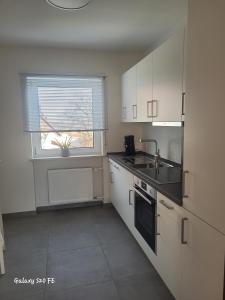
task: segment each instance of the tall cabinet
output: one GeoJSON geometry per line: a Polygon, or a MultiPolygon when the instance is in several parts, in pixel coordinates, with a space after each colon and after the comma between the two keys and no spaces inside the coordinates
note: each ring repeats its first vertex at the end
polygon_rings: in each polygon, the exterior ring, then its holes
{"type": "Polygon", "coordinates": [[[184,133],[184,163],[185,177],[184,175],[185,187],[183,204],[186,209],[196,215],[225,235],[225,198],[224,194],[225,148],[225,140],[224,136],[225,122],[224,111],[225,113],[225,94],[224,90],[225,84],[225,38],[224,34],[225,22],[225,0],[218,0],[216,4],[212,1],[208,0],[189,0],[189,18],[188,39],[187,62],[187,79],[186,86],[187,90],[186,101],[186,109],[184,133]]]}
{"type": "Polygon", "coordinates": [[[224,194],[225,144],[224,136],[225,122],[224,114],[225,110],[225,99],[224,95],[225,79],[225,38],[224,34],[225,22],[225,0],[219,0],[215,2],[210,0],[189,0],[189,10],[187,52],[186,97],[184,137],[184,190],[183,205],[185,209],[185,223],[184,228],[188,231],[185,238],[187,243],[182,245],[182,281],[181,288],[183,292],[182,300],[196,299],[221,300],[225,297],[224,285],[225,229],[225,198],[224,194]]]}
{"type": "MultiPolygon", "coordinates": [[[[1,204],[1,200],[0,203],[0,274],[4,274],[5,272],[4,255],[3,251],[4,251],[5,248],[4,235],[3,222],[2,217],[1,204]]],[[[0,165],[1,163],[3,161],[0,161],[0,165]]]]}

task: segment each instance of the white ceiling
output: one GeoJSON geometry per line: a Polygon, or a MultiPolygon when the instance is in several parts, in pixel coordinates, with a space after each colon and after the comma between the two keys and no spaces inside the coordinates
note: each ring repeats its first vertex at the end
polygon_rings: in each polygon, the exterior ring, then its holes
{"type": "Polygon", "coordinates": [[[79,11],[75,11],[71,12],[60,10],[48,5],[45,0],[0,0],[0,43],[21,44],[67,47],[73,47],[85,49],[124,50],[143,50],[147,49],[172,32],[184,22],[186,13],[186,0],[94,0],[85,8],[79,11]]]}

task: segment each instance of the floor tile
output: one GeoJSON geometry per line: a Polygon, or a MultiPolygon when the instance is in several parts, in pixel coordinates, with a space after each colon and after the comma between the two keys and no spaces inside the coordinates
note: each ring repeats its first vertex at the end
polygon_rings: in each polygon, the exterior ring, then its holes
{"type": "MultiPolygon", "coordinates": [[[[139,274],[117,279],[115,281],[120,299],[121,300],[154,300],[158,300],[167,299],[160,296],[158,289],[158,281],[159,281],[161,285],[161,281],[158,275],[155,270],[150,273],[139,274]]],[[[167,296],[170,297],[170,294],[167,290],[167,296]]],[[[168,298],[167,297],[168,300],[172,298],[168,298]]]]}
{"type": "Polygon", "coordinates": [[[18,217],[7,219],[4,222],[4,229],[6,237],[9,233],[13,233],[20,232],[25,230],[28,231],[35,230],[37,231],[40,227],[40,230],[42,230],[44,226],[48,226],[50,222],[51,217],[50,219],[51,214],[49,213],[42,213],[34,216],[30,216],[18,217]]]}
{"type": "Polygon", "coordinates": [[[98,224],[103,223],[114,221],[121,221],[121,219],[120,217],[112,205],[106,205],[108,206],[103,206],[93,207],[93,210],[92,208],[94,222],[98,224]]]}
{"type": "Polygon", "coordinates": [[[46,293],[46,297],[45,300],[98,300],[119,300],[117,290],[115,285],[113,281],[107,281],[109,282],[100,283],[92,285],[88,285],[76,288],[69,289],[59,292],[61,293],[53,292],[46,293]]]}
{"type": "Polygon", "coordinates": [[[7,254],[8,253],[10,253],[15,254],[19,252],[24,253],[35,250],[34,251],[47,249],[48,245],[48,228],[43,224],[29,225],[25,225],[23,224],[22,226],[18,226],[17,230],[12,230],[14,231],[9,232],[5,235],[6,247],[7,254]]]}
{"type": "Polygon", "coordinates": [[[172,296],[138,245],[114,208],[109,206],[98,206],[94,207],[79,208],[40,213],[35,216],[7,219],[4,223],[5,228],[6,250],[5,255],[6,275],[0,277],[0,299],[9,300],[93,300],[146,300],[173,300],[172,296]],[[14,277],[23,278],[54,277],[57,282],[52,285],[14,285],[14,277]]]}
{"type": "Polygon", "coordinates": [[[52,228],[59,227],[65,225],[70,225],[73,227],[79,227],[84,228],[85,226],[88,227],[94,223],[94,215],[92,211],[92,208],[77,208],[61,210],[57,210],[53,212],[51,219],[52,228]]]}
{"type": "Polygon", "coordinates": [[[14,281],[15,278],[21,279],[23,278],[36,280],[36,278],[42,278],[46,277],[47,251],[47,249],[43,250],[38,249],[31,252],[29,248],[27,251],[21,251],[16,242],[14,245],[15,249],[12,251],[8,251],[8,248],[6,248],[5,255],[5,260],[6,274],[0,277],[0,299],[24,299],[28,299],[32,297],[37,297],[33,299],[37,299],[44,290],[46,285],[34,284],[15,284],[14,281]],[[13,298],[16,294],[17,298],[13,298]]]}
{"type": "Polygon", "coordinates": [[[13,254],[6,251],[5,252],[5,265],[7,272],[7,274],[21,273],[21,275],[25,275],[23,274],[27,271],[32,270],[38,267],[42,272],[44,274],[46,273],[47,255],[47,250],[38,250],[36,251],[16,252],[16,250],[13,254]]]}
{"type": "Polygon", "coordinates": [[[47,267],[47,277],[54,277],[56,281],[56,284],[48,286],[49,289],[58,289],[79,286],[79,285],[90,284],[99,282],[103,282],[111,279],[111,275],[105,258],[103,253],[100,247],[92,247],[76,250],[54,252],[49,254],[49,259],[47,267]]]}
{"type": "Polygon", "coordinates": [[[121,277],[147,272],[151,272],[152,266],[143,252],[133,239],[128,241],[119,243],[114,243],[104,246],[103,247],[104,251],[114,278],[121,277]]]}
{"type": "Polygon", "coordinates": [[[132,239],[134,238],[132,236],[128,229],[122,221],[117,219],[113,219],[115,220],[104,221],[106,222],[101,222],[95,225],[96,230],[101,244],[105,244],[121,242],[132,239]]]}
{"type": "Polygon", "coordinates": [[[37,277],[42,278],[46,276],[41,267],[37,267],[24,272],[18,271],[20,272],[7,273],[4,275],[0,277],[0,299],[8,299],[5,297],[12,297],[13,295],[22,296],[39,293],[44,291],[45,287],[45,285],[35,284],[37,283],[31,284],[15,284],[14,282],[15,278],[23,279],[23,277],[26,279],[31,279],[35,280],[37,277]]]}
{"type": "MultiPolygon", "coordinates": [[[[27,293],[23,294],[23,293],[18,294],[18,292],[14,293],[11,293],[11,295],[4,295],[4,300],[44,300],[44,291],[40,292],[38,292],[34,294],[32,293],[27,293]]],[[[63,298],[60,299],[63,300],[63,298]]]]}
{"type": "Polygon", "coordinates": [[[175,300],[175,299],[172,294],[171,294],[169,290],[162,280],[159,282],[157,282],[155,286],[156,286],[157,292],[159,296],[159,299],[162,300],[175,300]]]}
{"type": "Polygon", "coordinates": [[[83,248],[91,246],[95,246],[99,244],[99,240],[98,239],[97,234],[93,226],[85,228],[76,227],[74,228],[69,225],[67,227],[61,228],[55,228],[53,232],[52,230],[49,234],[49,244],[48,251],[50,252],[64,250],[76,249],[83,248]]]}

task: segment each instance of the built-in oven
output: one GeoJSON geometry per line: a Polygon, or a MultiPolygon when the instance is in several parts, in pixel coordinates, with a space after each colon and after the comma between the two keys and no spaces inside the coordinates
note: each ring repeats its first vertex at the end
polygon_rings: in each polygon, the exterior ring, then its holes
{"type": "Polygon", "coordinates": [[[156,205],[156,190],[146,183],[138,178],[134,177],[135,211],[135,226],[138,231],[153,251],[155,253],[157,253],[157,227],[156,214],[157,210],[156,205]]]}

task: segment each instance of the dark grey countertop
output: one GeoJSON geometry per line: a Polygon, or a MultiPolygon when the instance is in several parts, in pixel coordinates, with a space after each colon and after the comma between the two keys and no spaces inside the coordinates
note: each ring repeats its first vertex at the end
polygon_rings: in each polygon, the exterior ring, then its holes
{"type": "MultiPolygon", "coordinates": [[[[162,184],[158,184],[154,181],[150,177],[139,172],[134,168],[133,169],[132,164],[125,163],[123,159],[126,156],[124,152],[118,152],[114,153],[108,153],[108,157],[126,169],[133,174],[153,187],[158,191],[180,206],[182,206],[182,182],[176,183],[162,184]]],[[[181,168],[181,165],[178,164],[164,159],[161,160],[165,162],[181,168]]],[[[141,155],[145,155],[148,157],[152,158],[153,156],[143,152],[138,152],[137,151],[136,156],[141,155]]]]}

